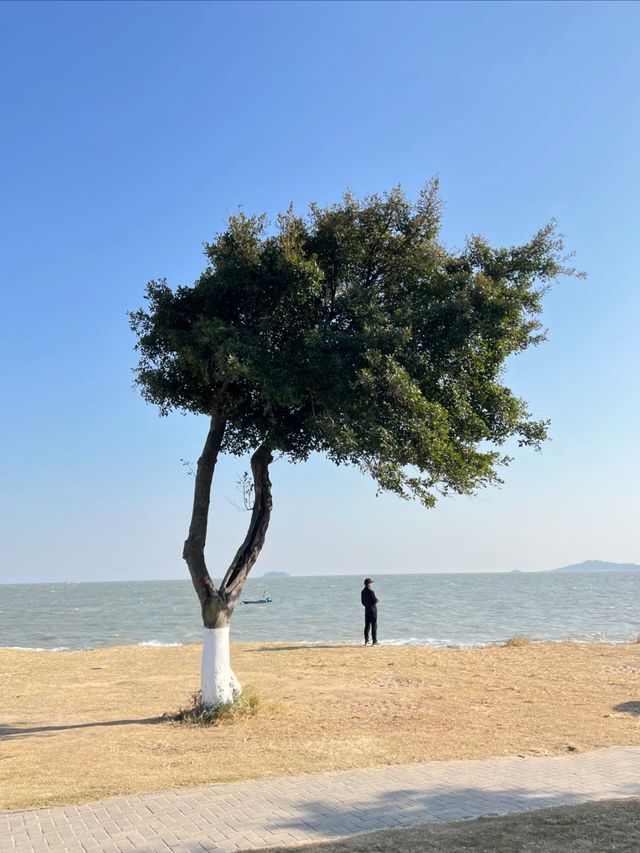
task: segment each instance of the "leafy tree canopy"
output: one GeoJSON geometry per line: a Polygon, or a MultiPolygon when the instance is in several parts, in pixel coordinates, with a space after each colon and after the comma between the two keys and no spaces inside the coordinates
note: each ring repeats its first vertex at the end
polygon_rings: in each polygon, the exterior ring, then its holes
{"type": "Polygon", "coordinates": [[[412,204],[400,189],[360,200],[347,193],[340,203],[323,209],[313,204],[305,218],[288,209],[269,232],[265,217],[231,216],[227,229],[205,248],[207,267],[193,286],[170,289],[165,280],[151,281],[146,290],[147,307],[129,315],[141,358],[135,376],[144,397],[164,414],[174,409],[222,418],[227,422],[221,451],[241,455],[263,444],[297,462],[315,451],[325,452],[334,462],[353,464],[372,475],[381,488],[432,505],[438,492],[472,493],[480,486],[499,480],[497,468],[510,460],[497,449],[513,436],[523,445],[538,447],[546,436],[547,422],[533,420],[526,407],[501,381],[507,357],[545,339],[539,321],[542,295],[556,276],[576,273],[566,266],[562,240],[551,222],[520,247],[494,248],[478,235],[470,238],[462,251],[449,251],[439,239],[441,205],[436,181],[431,181],[412,204]]]}

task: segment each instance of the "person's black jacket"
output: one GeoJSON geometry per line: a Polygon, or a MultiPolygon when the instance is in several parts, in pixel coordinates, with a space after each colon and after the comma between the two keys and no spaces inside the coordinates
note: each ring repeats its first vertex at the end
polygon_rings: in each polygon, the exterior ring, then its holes
{"type": "Polygon", "coordinates": [[[365,586],[361,593],[361,601],[363,606],[368,609],[375,610],[378,600],[373,590],[369,587],[365,586]]]}

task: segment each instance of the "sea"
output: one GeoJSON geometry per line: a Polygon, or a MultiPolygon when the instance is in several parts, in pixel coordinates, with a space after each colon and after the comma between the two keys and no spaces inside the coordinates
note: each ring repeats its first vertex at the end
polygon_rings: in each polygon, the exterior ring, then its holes
{"type": "MultiPolygon", "coordinates": [[[[444,647],[477,647],[524,635],[533,640],[622,643],[634,640],[640,635],[640,572],[589,573],[513,573],[419,574],[375,574],[373,586],[378,597],[378,634],[381,644],[444,647]]],[[[51,652],[126,645],[169,646],[201,642],[202,631],[199,604],[189,579],[157,581],[60,583],[0,585],[0,647],[51,652]]],[[[238,604],[231,622],[232,642],[362,643],[363,611],[359,600],[363,576],[249,577],[241,598],[250,602],[266,594],[273,600],[266,604],[238,604]]]]}

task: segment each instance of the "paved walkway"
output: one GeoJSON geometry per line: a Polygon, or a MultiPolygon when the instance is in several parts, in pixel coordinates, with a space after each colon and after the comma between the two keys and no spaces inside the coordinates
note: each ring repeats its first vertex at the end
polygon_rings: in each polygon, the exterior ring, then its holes
{"type": "Polygon", "coordinates": [[[540,758],[500,758],[481,761],[439,762],[317,774],[249,782],[225,784],[112,799],[86,805],[0,813],[0,853],[160,853],[195,853],[257,849],[274,845],[289,846],[383,828],[462,819],[607,798],[640,797],[640,747],[619,747],[582,754],[540,758]]]}

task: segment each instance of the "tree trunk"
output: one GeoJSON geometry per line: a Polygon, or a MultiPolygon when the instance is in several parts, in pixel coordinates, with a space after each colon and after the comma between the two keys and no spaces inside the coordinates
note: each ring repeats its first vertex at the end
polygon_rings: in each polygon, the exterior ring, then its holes
{"type": "Polygon", "coordinates": [[[233,702],[242,693],[242,688],[230,665],[229,642],[229,625],[218,628],[204,628],[203,644],[201,664],[201,692],[203,705],[210,707],[233,702]]]}
{"type": "Polygon", "coordinates": [[[208,706],[231,702],[240,692],[240,686],[229,665],[229,623],[230,613],[208,572],[204,556],[213,476],[225,431],[227,421],[214,411],[203,450],[197,465],[192,514],[188,537],[184,544],[183,557],[187,563],[193,584],[201,605],[204,628],[201,679],[203,700],[208,706]]]}
{"type": "Polygon", "coordinates": [[[273,458],[269,447],[264,443],[253,454],[251,461],[254,484],[254,504],[247,534],[243,543],[231,564],[219,589],[216,588],[207,570],[204,556],[210,495],[214,469],[224,433],[225,421],[214,416],[197,468],[193,510],[189,536],[184,545],[183,555],[188,565],[192,580],[201,604],[204,629],[201,668],[201,689],[203,705],[210,706],[229,703],[240,695],[242,688],[230,665],[229,642],[229,627],[230,619],[247,577],[264,544],[272,508],[271,485],[267,469],[273,458]]]}
{"type": "Polygon", "coordinates": [[[210,427],[202,453],[197,463],[192,514],[188,537],[184,544],[183,557],[187,563],[193,584],[205,616],[205,610],[216,593],[215,586],[207,570],[204,553],[206,539],[211,490],[214,471],[224,435],[226,420],[215,411],[211,418],[210,427]]]}

